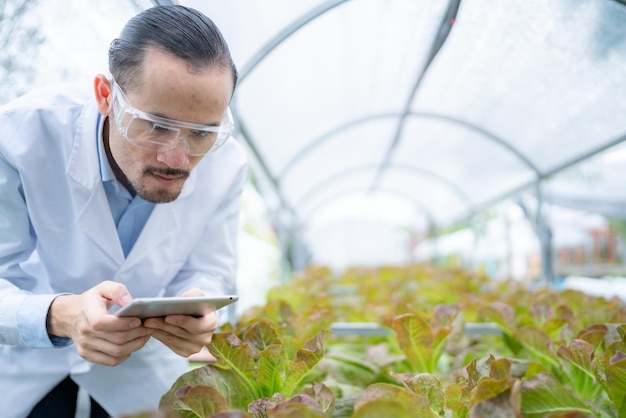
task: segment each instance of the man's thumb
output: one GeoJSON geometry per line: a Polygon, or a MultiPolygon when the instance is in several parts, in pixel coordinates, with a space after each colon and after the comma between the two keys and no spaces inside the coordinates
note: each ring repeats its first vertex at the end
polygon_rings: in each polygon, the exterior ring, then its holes
{"type": "Polygon", "coordinates": [[[96,288],[100,296],[111,301],[120,306],[124,306],[130,302],[133,299],[125,285],[116,282],[110,281],[105,281],[96,286],[96,288]]]}

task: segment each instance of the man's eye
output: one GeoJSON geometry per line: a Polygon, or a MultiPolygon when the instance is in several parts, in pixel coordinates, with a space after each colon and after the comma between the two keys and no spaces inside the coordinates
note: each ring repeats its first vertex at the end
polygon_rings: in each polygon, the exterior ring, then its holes
{"type": "Polygon", "coordinates": [[[189,139],[197,143],[210,143],[215,141],[217,137],[217,133],[208,131],[202,131],[200,130],[196,131],[192,130],[189,135],[189,139]]]}
{"type": "Polygon", "coordinates": [[[153,134],[162,134],[174,132],[169,128],[155,123],[153,126],[152,131],[153,134]]]}
{"type": "Polygon", "coordinates": [[[200,130],[192,130],[191,132],[190,130],[190,135],[194,138],[200,139],[208,137],[210,134],[214,134],[212,132],[200,130]]]}

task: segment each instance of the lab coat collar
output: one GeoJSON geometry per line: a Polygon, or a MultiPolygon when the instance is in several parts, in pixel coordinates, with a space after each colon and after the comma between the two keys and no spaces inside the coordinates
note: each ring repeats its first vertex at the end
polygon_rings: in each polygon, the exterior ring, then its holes
{"type": "Polygon", "coordinates": [[[175,210],[176,203],[190,194],[195,187],[196,177],[194,171],[188,178],[180,195],[176,201],[165,204],[157,204],[127,259],[125,259],[101,179],[96,139],[101,137],[97,132],[101,128],[98,122],[98,113],[95,101],[91,100],[82,110],[71,149],[71,153],[66,169],[67,176],[73,180],[72,189],[72,206],[76,223],[81,226],[87,235],[92,239],[117,263],[122,266],[120,272],[134,265],[146,253],[163,241],[172,237],[178,231],[181,213],[175,210]]]}

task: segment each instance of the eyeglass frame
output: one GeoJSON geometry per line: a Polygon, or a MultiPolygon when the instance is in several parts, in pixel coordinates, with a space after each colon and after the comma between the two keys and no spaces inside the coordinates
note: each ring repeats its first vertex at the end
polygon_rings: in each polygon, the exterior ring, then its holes
{"type": "Polygon", "coordinates": [[[168,151],[175,148],[181,144],[185,144],[185,152],[190,156],[202,156],[214,152],[226,143],[234,130],[234,124],[231,113],[228,107],[220,125],[211,125],[197,124],[175,120],[151,114],[143,111],[132,106],[122,89],[112,76],[111,80],[112,90],[112,108],[115,115],[115,125],[122,136],[130,143],[140,148],[155,151],[163,150],[168,151]],[[148,140],[145,141],[155,146],[153,147],[143,145],[128,137],[128,127],[134,119],[143,119],[166,127],[169,129],[173,128],[177,131],[177,136],[169,142],[165,143],[148,140]],[[216,139],[210,148],[204,153],[191,153],[188,140],[185,138],[180,139],[180,128],[199,131],[216,133],[218,134],[216,139]],[[126,126],[122,126],[122,119],[118,113],[131,115],[131,118],[126,126]]]}

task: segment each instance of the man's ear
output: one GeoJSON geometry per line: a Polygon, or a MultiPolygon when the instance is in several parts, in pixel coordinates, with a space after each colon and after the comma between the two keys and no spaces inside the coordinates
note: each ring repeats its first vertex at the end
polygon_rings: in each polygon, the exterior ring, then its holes
{"type": "Polygon", "coordinates": [[[94,92],[97,105],[99,111],[103,116],[108,116],[111,110],[112,88],[111,81],[105,76],[101,74],[97,74],[94,80],[94,92]]]}

